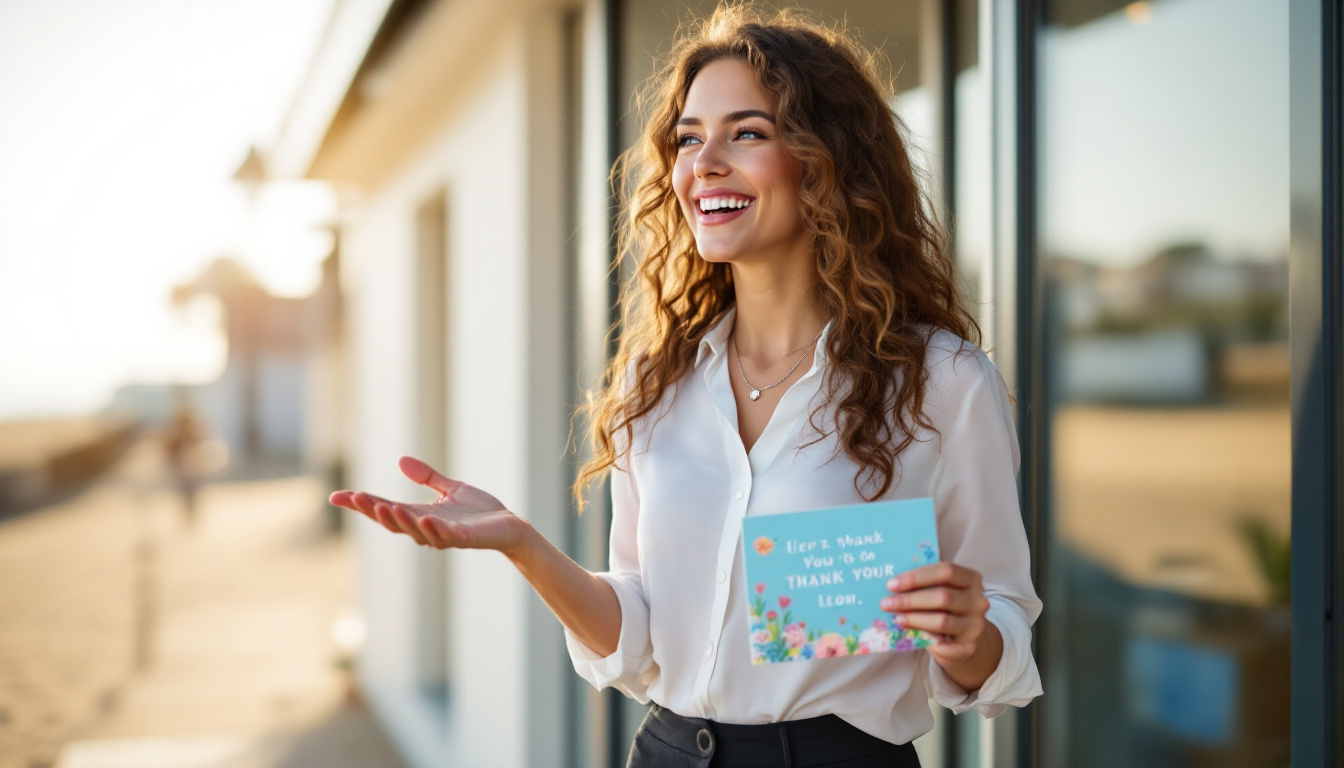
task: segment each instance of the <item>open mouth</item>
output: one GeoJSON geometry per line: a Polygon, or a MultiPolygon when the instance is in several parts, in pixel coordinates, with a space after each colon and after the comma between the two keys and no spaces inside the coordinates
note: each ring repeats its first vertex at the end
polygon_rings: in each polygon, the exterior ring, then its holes
{"type": "Polygon", "coordinates": [[[725,219],[740,213],[754,203],[754,199],[736,195],[701,198],[698,202],[698,206],[702,219],[710,220],[725,219]]]}

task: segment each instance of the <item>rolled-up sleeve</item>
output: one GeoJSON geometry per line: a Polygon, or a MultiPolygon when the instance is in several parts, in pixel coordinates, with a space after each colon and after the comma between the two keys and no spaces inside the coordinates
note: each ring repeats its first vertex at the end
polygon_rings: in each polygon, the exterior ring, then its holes
{"type": "Polygon", "coordinates": [[[565,633],[566,645],[576,672],[599,690],[612,686],[644,704],[649,700],[648,689],[657,672],[652,655],[649,626],[650,617],[647,599],[641,578],[637,536],[639,509],[638,495],[634,480],[628,471],[618,468],[611,471],[612,519],[609,553],[609,570],[595,574],[611,586],[617,597],[621,612],[621,626],[616,651],[604,657],[591,650],[566,628],[565,633]]]}
{"type": "Polygon", "coordinates": [[[939,704],[957,713],[973,709],[991,718],[1008,706],[1021,706],[1042,693],[1039,673],[1031,651],[1031,627],[1043,607],[1031,582],[1029,550],[1019,508],[1016,478],[1020,460],[1011,403],[998,371],[981,351],[967,346],[931,368],[926,411],[934,421],[942,453],[933,485],[942,559],[980,571],[990,607],[987,616],[1003,636],[1003,654],[997,667],[977,691],[967,691],[950,678],[930,656],[928,670],[931,694],[939,704]]]}

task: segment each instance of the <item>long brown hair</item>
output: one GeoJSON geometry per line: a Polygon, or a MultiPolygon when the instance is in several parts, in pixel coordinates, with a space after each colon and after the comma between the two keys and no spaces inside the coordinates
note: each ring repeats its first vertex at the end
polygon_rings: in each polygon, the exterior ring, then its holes
{"type": "Polygon", "coordinates": [[[944,235],[921,189],[905,140],[906,128],[885,102],[876,56],[849,35],[794,11],[765,13],[747,4],[723,6],[680,37],[661,68],[642,93],[647,118],[639,143],[624,155],[612,174],[618,190],[634,189],[624,200],[617,252],[639,264],[624,294],[619,349],[608,366],[600,395],[586,404],[592,454],[580,469],[574,491],[582,510],[586,488],[617,464],[632,443],[636,421],[652,412],[668,389],[692,368],[699,340],[734,304],[735,292],[729,265],[702,260],[682,216],[670,177],[677,154],[675,129],[693,79],[707,64],[724,59],[742,60],[753,69],[758,85],[775,101],[776,122],[786,149],[803,164],[800,201],[820,276],[815,301],[833,323],[828,339],[827,407],[834,407],[838,443],[859,468],[854,481],[856,490],[870,501],[888,491],[897,477],[897,456],[913,441],[918,428],[933,429],[923,412],[926,350],[931,329],[943,329],[978,344],[980,331],[960,299],[944,235]]]}

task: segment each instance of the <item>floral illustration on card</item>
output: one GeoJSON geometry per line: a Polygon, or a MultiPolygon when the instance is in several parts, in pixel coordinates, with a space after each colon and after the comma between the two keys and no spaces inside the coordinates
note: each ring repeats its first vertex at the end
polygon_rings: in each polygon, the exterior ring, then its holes
{"type": "Polygon", "coordinates": [[[917,629],[902,629],[895,622],[880,618],[873,620],[871,625],[859,629],[845,617],[840,617],[835,628],[809,628],[806,621],[795,621],[791,611],[786,610],[793,600],[787,595],[779,595],[775,600],[781,610],[768,606],[764,594],[768,588],[765,583],[758,583],[750,605],[752,664],[762,664],[921,649],[936,644],[936,637],[917,629]]]}
{"type": "Polygon", "coordinates": [[[881,610],[882,599],[892,594],[888,586],[898,573],[939,561],[936,526],[931,499],[878,502],[832,509],[745,518],[743,546],[745,553],[750,655],[754,665],[920,650],[937,643],[937,635],[898,625],[891,614],[881,610]]]}

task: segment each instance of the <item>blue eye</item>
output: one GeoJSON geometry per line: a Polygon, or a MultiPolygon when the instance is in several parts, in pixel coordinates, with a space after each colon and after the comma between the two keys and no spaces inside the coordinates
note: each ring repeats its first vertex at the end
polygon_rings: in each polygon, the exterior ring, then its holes
{"type": "MultiPolygon", "coordinates": [[[[734,135],[734,139],[753,139],[757,140],[768,139],[767,135],[758,130],[750,128],[742,128],[737,130],[734,135]]],[[[674,145],[678,148],[682,148],[696,144],[703,144],[703,140],[698,135],[687,133],[675,138],[674,145]]]]}

